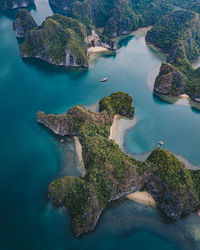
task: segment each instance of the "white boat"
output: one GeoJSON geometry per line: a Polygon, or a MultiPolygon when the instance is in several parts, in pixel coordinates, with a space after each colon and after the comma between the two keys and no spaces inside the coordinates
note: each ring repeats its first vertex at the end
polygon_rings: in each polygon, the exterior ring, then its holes
{"type": "Polygon", "coordinates": [[[101,80],[101,82],[105,82],[109,79],[107,78],[105,78],[101,80]]]}

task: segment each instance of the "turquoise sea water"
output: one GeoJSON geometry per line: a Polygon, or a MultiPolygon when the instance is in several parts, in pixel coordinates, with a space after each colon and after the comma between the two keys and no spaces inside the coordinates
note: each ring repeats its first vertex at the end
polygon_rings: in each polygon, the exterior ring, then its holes
{"type": "MultiPolygon", "coordinates": [[[[35,119],[37,111],[42,110],[48,113],[60,113],[77,104],[89,105],[95,103],[101,98],[113,92],[120,90],[130,93],[133,97],[136,108],[136,117],[138,121],[135,127],[126,133],[125,148],[129,153],[141,154],[152,150],[161,138],[165,143],[165,147],[176,154],[181,155],[196,165],[200,164],[200,112],[189,107],[164,103],[153,95],[146,82],[148,74],[161,63],[161,59],[145,45],[144,38],[136,36],[131,39],[123,41],[121,49],[113,56],[102,57],[88,70],[67,70],[58,68],[36,60],[22,60],[19,53],[18,44],[12,29],[12,23],[15,11],[0,14],[0,122],[1,126],[0,133],[0,202],[0,249],[11,250],[15,249],[19,250],[46,249],[50,250],[103,249],[165,250],[199,249],[200,235],[200,218],[194,214],[176,223],[169,222],[155,209],[149,208],[127,200],[112,203],[102,216],[95,231],[78,239],[74,238],[70,228],[70,219],[66,210],[53,207],[47,199],[47,186],[56,176],[69,175],[78,175],[75,165],[74,145],[70,142],[63,145],[58,140],[37,124],[35,119]],[[110,80],[102,85],[99,80],[107,76],[110,80]]],[[[36,0],[37,7],[31,11],[39,24],[51,12],[47,2],[36,0]]]]}

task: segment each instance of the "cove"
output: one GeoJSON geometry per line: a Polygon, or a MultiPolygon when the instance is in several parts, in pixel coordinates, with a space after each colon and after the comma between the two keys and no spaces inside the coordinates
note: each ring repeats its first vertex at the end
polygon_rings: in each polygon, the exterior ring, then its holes
{"type": "MultiPolygon", "coordinates": [[[[125,138],[125,148],[127,152],[140,155],[154,149],[159,139],[165,142],[164,147],[176,154],[184,157],[194,164],[200,165],[200,157],[199,153],[200,143],[200,112],[189,107],[166,103],[155,97],[147,85],[147,77],[149,73],[161,64],[161,57],[145,45],[144,36],[134,36],[129,41],[125,40],[121,43],[121,47],[114,56],[101,56],[89,70],[68,70],[52,66],[37,60],[22,60],[19,53],[18,44],[11,26],[16,11],[0,13],[0,107],[1,119],[0,142],[1,146],[0,189],[1,204],[0,209],[1,220],[0,237],[0,249],[70,249],[154,249],[198,249],[200,241],[199,235],[199,217],[194,214],[176,223],[171,223],[161,216],[158,211],[127,200],[113,203],[103,215],[97,228],[94,232],[79,239],[74,238],[71,232],[67,211],[53,207],[47,199],[47,186],[56,176],[71,175],[79,175],[75,166],[74,146],[72,143],[62,144],[36,123],[36,112],[43,109],[46,113],[60,113],[65,112],[72,106],[77,104],[88,105],[94,104],[103,97],[120,90],[132,95],[136,109],[137,125],[127,132],[125,138]],[[101,84],[100,80],[105,77],[109,79],[105,84],[101,84]]],[[[37,1],[36,9],[31,11],[39,24],[50,12],[43,12],[40,3],[49,4],[45,1],[37,1]]]]}

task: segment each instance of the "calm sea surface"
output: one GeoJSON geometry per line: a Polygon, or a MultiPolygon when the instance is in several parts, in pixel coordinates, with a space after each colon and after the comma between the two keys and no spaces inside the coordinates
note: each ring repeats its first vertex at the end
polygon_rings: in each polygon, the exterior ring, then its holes
{"type": "MultiPolygon", "coordinates": [[[[78,249],[93,250],[121,249],[146,250],[165,250],[200,249],[200,217],[194,214],[176,223],[169,222],[155,209],[146,207],[127,200],[112,203],[102,216],[95,231],[77,240],[73,235],[70,228],[70,219],[66,210],[53,207],[47,199],[47,186],[57,176],[78,174],[75,164],[74,144],[70,142],[61,145],[58,140],[37,124],[35,119],[37,111],[42,110],[48,113],[60,113],[65,112],[72,106],[77,104],[90,105],[95,103],[101,98],[119,90],[125,91],[132,95],[136,109],[137,125],[127,132],[125,138],[125,148],[127,152],[135,154],[143,154],[153,149],[159,140],[165,141],[164,147],[172,152],[185,158],[195,165],[200,165],[200,112],[188,106],[164,103],[153,95],[147,84],[147,78],[154,68],[161,64],[161,58],[147,47],[142,36],[134,36],[123,41],[120,48],[115,55],[100,57],[89,70],[67,70],[58,68],[36,60],[22,60],[19,53],[18,44],[12,28],[12,24],[16,11],[0,13],[0,160],[0,250],[30,250],[34,249],[49,250],[74,250],[78,249]],[[99,83],[101,78],[108,77],[109,81],[104,84],[99,83]]],[[[30,10],[39,25],[52,12],[47,2],[43,0],[36,0],[36,9],[30,10]]]]}

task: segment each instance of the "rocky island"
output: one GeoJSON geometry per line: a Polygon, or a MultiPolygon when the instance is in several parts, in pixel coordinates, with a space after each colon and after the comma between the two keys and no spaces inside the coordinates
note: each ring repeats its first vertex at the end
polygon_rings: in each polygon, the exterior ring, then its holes
{"type": "Polygon", "coordinates": [[[1,0],[0,3],[0,11],[4,11],[9,9],[13,9],[22,7],[26,7],[30,5],[34,4],[34,0],[1,0]]]}
{"type": "Polygon", "coordinates": [[[155,149],[144,162],[135,159],[121,151],[119,147],[113,140],[109,139],[111,127],[116,115],[120,115],[132,119],[134,115],[134,109],[131,96],[122,92],[118,92],[102,99],[99,103],[99,113],[89,111],[80,105],[70,108],[66,114],[56,115],[47,115],[43,112],[38,112],[37,117],[37,122],[49,129],[55,134],[64,137],[66,136],[77,137],[82,147],[82,156],[86,172],[84,176],[80,177],[74,177],[66,176],[55,180],[48,186],[48,195],[53,204],[59,207],[64,206],[68,208],[70,213],[72,230],[77,237],[93,230],[97,223],[101,214],[110,202],[121,198],[137,191],[146,191],[155,200],[157,208],[161,210],[166,216],[173,220],[178,220],[182,216],[187,215],[197,210],[200,206],[200,171],[194,171],[187,169],[185,165],[169,152],[163,149],[155,149]]]}
{"type": "Polygon", "coordinates": [[[15,30],[16,37],[25,39],[23,43],[19,45],[22,58],[38,58],[51,64],[68,67],[88,67],[88,47],[93,46],[101,46],[107,49],[113,50],[116,48],[115,43],[106,37],[102,35],[100,36],[96,35],[96,41],[90,40],[88,38],[87,30],[85,25],[75,19],[57,14],[47,18],[42,24],[42,25],[38,27],[31,15],[27,10],[19,10],[19,11],[13,24],[14,32],[15,30]]]}
{"type": "Polygon", "coordinates": [[[190,96],[194,101],[200,101],[200,69],[193,69],[192,64],[194,60],[198,58],[200,53],[200,18],[199,14],[191,11],[180,10],[172,13],[172,14],[165,16],[147,33],[146,40],[148,43],[152,43],[162,50],[163,52],[167,54],[167,65],[165,62],[161,67],[160,72],[155,82],[154,90],[159,93],[167,95],[178,96],[182,94],[186,94],[190,96]]]}

